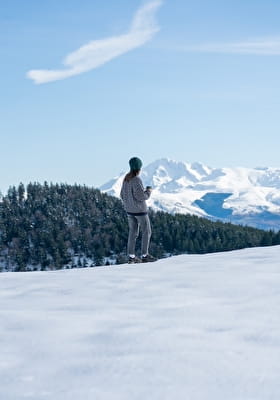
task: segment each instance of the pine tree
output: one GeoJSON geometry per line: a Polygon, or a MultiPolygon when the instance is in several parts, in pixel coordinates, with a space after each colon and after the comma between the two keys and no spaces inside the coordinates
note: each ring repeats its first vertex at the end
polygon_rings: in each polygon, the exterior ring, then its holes
{"type": "MultiPolygon", "coordinates": [[[[46,182],[42,185],[38,183],[29,183],[26,188],[21,184],[16,188],[11,186],[6,196],[2,196],[0,203],[0,256],[6,269],[10,270],[45,269],[59,269],[70,265],[77,266],[76,258],[79,254],[78,267],[84,266],[87,258],[93,263],[100,265],[104,264],[106,257],[115,257],[117,263],[126,262],[126,247],[128,231],[127,218],[120,200],[102,193],[98,190],[79,185],[51,184],[46,182]]],[[[167,254],[200,253],[229,250],[247,247],[273,245],[280,244],[280,232],[264,231],[258,229],[211,221],[194,216],[186,215],[172,215],[162,212],[157,212],[150,210],[150,215],[153,233],[150,247],[151,253],[160,258],[167,254]]]]}

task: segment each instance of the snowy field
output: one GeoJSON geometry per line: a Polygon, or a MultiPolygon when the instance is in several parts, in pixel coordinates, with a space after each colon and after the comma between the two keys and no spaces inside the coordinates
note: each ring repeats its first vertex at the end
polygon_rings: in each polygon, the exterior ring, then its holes
{"type": "Polygon", "coordinates": [[[179,256],[149,264],[132,266],[128,265],[52,272],[0,273],[0,338],[1,342],[0,365],[0,400],[34,399],[39,400],[205,400],[280,400],[280,247],[270,247],[207,255],[179,256]]]}

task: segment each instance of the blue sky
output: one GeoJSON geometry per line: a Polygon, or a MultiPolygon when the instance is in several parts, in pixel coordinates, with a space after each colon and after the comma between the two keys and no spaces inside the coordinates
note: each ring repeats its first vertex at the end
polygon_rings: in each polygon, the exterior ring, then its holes
{"type": "Polygon", "coordinates": [[[10,0],[1,2],[0,19],[0,102],[1,168],[0,189],[4,192],[9,185],[32,181],[75,182],[92,186],[99,186],[128,168],[128,158],[136,155],[142,158],[145,164],[164,157],[187,162],[199,161],[213,167],[232,166],[279,166],[280,38],[280,1],[236,0],[231,2],[202,0],[191,1],[179,0],[108,0],[104,1],[82,0],[46,0],[42,3],[35,0],[10,0]],[[52,70],[52,82],[46,70],[52,70]]]}

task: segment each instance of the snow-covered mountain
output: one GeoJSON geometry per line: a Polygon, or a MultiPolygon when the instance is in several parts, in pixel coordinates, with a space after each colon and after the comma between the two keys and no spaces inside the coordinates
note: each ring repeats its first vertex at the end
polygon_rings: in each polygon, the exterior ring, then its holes
{"type": "MultiPolygon", "coordinates": [[[[188,213],[212,219],[216,219],[255,226],[263,228],[280,228],[280,169],[272,168],[245,168],[241,167],[231,168],[212,168],[199,163],[193,163],[179,162],[168,159],[160,159],[142,168],[141,177],[145,185],[151,185],[154,189],[148,205],[157,210],[161,210],[173,213],[188,213]]],[[[104,192],[118,197],[125,172],[103,185],[100,189],[104,192]]]]}

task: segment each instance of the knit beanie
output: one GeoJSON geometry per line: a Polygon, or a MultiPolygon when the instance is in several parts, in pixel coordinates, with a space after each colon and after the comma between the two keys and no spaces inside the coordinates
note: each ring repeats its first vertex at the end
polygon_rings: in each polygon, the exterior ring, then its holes
{"type": "Polygon", "coordinates": [[[141,169],[142,165],[142,161],[137,157],[134,157],[129,160],[130,170],[133,171],[137,171],[141,169]]]}

